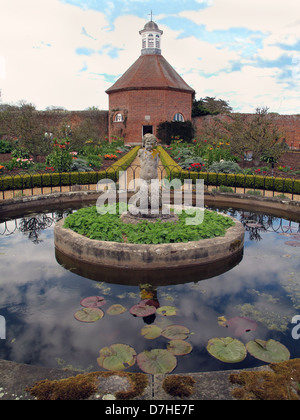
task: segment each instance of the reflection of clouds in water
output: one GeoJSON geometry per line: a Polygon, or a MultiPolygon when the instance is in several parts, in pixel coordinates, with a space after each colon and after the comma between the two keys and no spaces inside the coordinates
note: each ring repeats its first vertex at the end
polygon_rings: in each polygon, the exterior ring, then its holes
{"type": "MultiPolygon", "coordinates": [[[[133,317],[129,312],[130,307],[139,301],[139,287],[125,286],[94,282],[71,273],[56,263],[53,242],[53,229],[42,232],[43,242],[36,246],[21,233],[6,237],[0,237],[0,266],[1,270],[0,287],[0,309],[6,308],[11,317],[7,333],[10,339],[6,342],[10,359],[22,362],[35,363],[46,366],[57,366],[56,358],[59,358],[76,367],[86,368],[92,364],[97,368],[96,360],[101,348],[118,342],[131,345],[138,353],[146,349],[166,347],[168,339],[145,340],[140,333],[141,329],[145,324],[143,319],[133,317]],[[80,298],[103,293],[107,302],[103,310],[120,301],[128,309],[124,314],[116,316],[105,315],[103,319],[91,324],[82,323],[74,319],[74,314],[80,307],[80,298]]],[[[244,257],[238,266],[217,277],[193,283],[158,288],[157,293],[160,305],[175,305],[178,309],[178,316],[168,318],[171,322],[187,326],[192,333],[188,339],[194,348],[191,354],[178,359],[179,370],[187,372],[191,371],[224,368],[219,362],[207,355],[206,346],[209,338],[228,336],[228,330],[218,325],[218,317],[224,315],[228,318],[240,315],[238,306],[250,301],[262,312],[276,311],[289,316],[294,314],[288,299],[283,300],[277,285],[286,280],[290,273],[299,269],[299,250],[283,245],[286,239],[276,234],[263,233],[263,240],[257,243],[247,241],[244,257]],[[273,302],[262,294],[267,286],[269,295],[280,300],[273,302]],[[282,258],[282,254],[290,254],[291,258],[282,258]]],[[[268,339],[269,330],[260,326],[259,338],[268,339]]],[[[256,337],[255,333],[251,332],[240,338],[244,343],[256,337]]],[[[156,314],[155,324],[162,317],[156,314]]]]}
{"type": "Polygon", "coordinates": [[[0,305],[5,306],[22,301],[24,290],[19,289],[26,284],[26,290],[32,283],[53,278],[60,278],[65,275],[65,271],[61,266],[56,263],[53,249],[52,238],[38,245],[34,244],[28,240],[24,239],[21,234],[16,234],[1,240],[1,246],[5,248],[3,255],[0,255],[0,263],[1,275],[0,286],[1,290],[0,299],[0,305]]]}

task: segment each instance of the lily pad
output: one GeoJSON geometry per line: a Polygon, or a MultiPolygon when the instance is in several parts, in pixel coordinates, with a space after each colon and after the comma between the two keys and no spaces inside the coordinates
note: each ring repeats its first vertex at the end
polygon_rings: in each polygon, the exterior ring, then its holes
{"type": "Polygon", "coordinates": [[[112,304],[106,311],[106,313],[110,315],[118,315],[123,313],[126,312],[127,309],[122,305],[120,304],[112,304]]]}
{"type": "Polygon", "coordinates": [[[149,339],[154,339],[160,336],[162,331],[162,328],[154,324],[152,325],[147,325],[142,328],[141,333],[144,338],[149,339]]]}
{"type": "Polygon", "coordinates": [[[219,318],[218,316],[218,323],[220,326],[227,327],[227,322],[228,322],[226,318],[224,316],[220,316],[219,318]]]}
{"type": "Polygon", "coordinates": [[[138,304],[133,306],[129,311],[132,315],[140,317],[145,317],[153,314],[157,311],[156,306],[152,305],[152,300],[143,300],[138,304]]]}
{"type": "Polygon", "coordinates": [[[254,357],[258,359],[267,363],[277,363],[289,360],[290,358],[290,353],[288,349],[284,345],[279,342],[272,339],[265,341],[258,339],[246,343],[246,347],[249,353],[254,357]]]}
{"type": "Polygon", "coordinates": [[[171,325],[167,327],[162,331],[162,336],[171,340],[175,339],[179,339],[183,340],[187,338],[190,332],[190,331],[187,327],[179,325],[171,325]]]}
{"type": "Polygon", "coordinates": [[[249,318],[240,316],[229,319],[227,322],[227,325],[230,332],[234,335],[238,337],[241,337],[244,333],[252,331],[255,331],[257,327],[257,323],[253,320],[249,318]]]}
{"type": "Polygon", "coordinates": [[[157,309],[157,313],[163,316],[172,316],[176,315],[177,311],[177,308],[173,306],[161,306],[161,307],[157,309]]]}
{"type": "Polygon", "coordinates": [[[128,345],[122,344],[114,344],[110,346],[102,348],[100,351],[100,356],[97,360],[98,364],[105,369],[115,371],[121,371],[125,369],[134,365],[136,360],[136,353],[134,349],[128,345]]]}
{"type": "Polygon", "coordinates": [[[141,370],[146,373],[151,374],[165,374],[169,373],[173,371],[177,365],[177,360],[175,356],[167,350],[163,349],[151,349],[153,350],[143,352],[137,355],[137,363],[141,370]]]}
{"type": "Polygon", "coordinates": [[[74,314],[75,319],[76,319],[81,322],[85,322],[87,323],[94,322],[101,319],[104,315],[104,313],[101,309],[97,308],[90,307],[86,307],[78,311],[74,314]]]}
{"type": "Polygon", "coordinates": [[[103,296],[93,296],[82,299],[80,302],[81,306],[87,307],[91,307],[96,308],[103,306],[106,302],[103,296]]]}
{"type": "Polygon", "coordinates": [[[192,350],[193,347],[192,346],[189,342],[179,339],[173,339],[175,340],[171,340],[167,345],[167,350],[171,352],[172,354],[177,355],[184,355],[189,354],[192,350]]]}
{"type": "Polygon", "coordinates": [[[228,363],[235,363],[243,361],[246,358],[247,352],[246,348],[242,342],[238,340],[231,337],[224,338],[213,338],[208,341],[207,349],[210,354],[214,357],[223,362],[228,363]]]}

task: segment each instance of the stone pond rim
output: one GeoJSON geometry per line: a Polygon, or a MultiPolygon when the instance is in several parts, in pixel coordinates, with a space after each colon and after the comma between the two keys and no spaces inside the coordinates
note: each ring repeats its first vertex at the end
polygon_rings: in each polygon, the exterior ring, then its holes
{"type": "Polygon", "coordinates": [[[152,244],[135,244],[93,240],[63,227],[64,219],[57,222],[54,228],[54,238],[55,248],[63,254],[76,260],[102,267],[127,269],[136,270],[151,270],[172,269],[199,266],[221,261],[228,259],[242,252],[244,245],[244,228],[241,222],[231,217],[235,224],[231,227],[227,229],[225,236],[182,243],[152,244]]]}

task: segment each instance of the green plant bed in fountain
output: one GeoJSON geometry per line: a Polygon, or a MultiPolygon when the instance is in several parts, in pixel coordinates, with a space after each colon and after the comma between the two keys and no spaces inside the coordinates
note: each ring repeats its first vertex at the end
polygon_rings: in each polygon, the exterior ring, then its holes
{"type": "MultiPolygon", "coordinates": [[[[158,220],[154,222],[144,220],[136,224],[126,223],[120,220],[120,212],[99,214],[94,206],[87,208],[83,208],[56,223],[54,230],[54,240],[56,251],[65,256],[72,259],[72,265],[88,264],[92,267],[106,267],[115,269],[148,270],[174,269],[213,264],[232,261],[241,258],[244,244],[244,228],[241,222],[229,216],[205,210],[203,220],[194,218],[199,223],[193,225],[185,224],[190,222],[194,215],[183,212],[179,214],[176,222],[158,220]]],[[[122,203],[122,213],[127,211],[127,204],[122,203]]]]}
{"type": "Polygon", "coordinates": [[[176,243],[194,241],[198,241],[204,239],[208,239],[225,235],[227,229],[235,224],[233,220],[216,212],[205,210],[203,223],[196,225],[186,225],[186,218],[191,218],[192,215],[184,211],[178,215],[178,220],[176,223],[170,222],[163,222],[159,219],[154,223],[144,220],[135,225],[121,222],[117,204],[117,209],[116,214],[99,214],[96,207],[83,208],[65,218],[64,228],[68,228],[90,239],[123,243],[142,244],[155,244],[176,243]]]}

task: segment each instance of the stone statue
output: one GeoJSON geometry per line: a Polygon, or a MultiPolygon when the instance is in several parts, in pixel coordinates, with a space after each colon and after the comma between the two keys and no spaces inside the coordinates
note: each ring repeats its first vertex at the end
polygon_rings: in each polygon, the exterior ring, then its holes
{"type": "Polygon", "coordinates": [[[138,157],[139,155],[141,167],[140,178],[150,183],[152,179],[157,179],[158,177],[157,173],[159,161],[159,152],[155,148],[157,145],[157,141],[156,137],[152,134],[147,134],[143,137],[143,141],[142,143],[143,147],[139,150],[138,157]]]}
{"type": "Polygon", "coordinates": [[[140,163],[141,167],[140,175],[141,183],[139,191],[140,197],[141,198],[140,205],[140,209],[145,211],[147,208],[147,214],[151,208],[151,213],[154,214],[158,213],[161,206],[161,195],[159,182],[158,177],[158,166],[160,158],[159,152],[156,149],[157,143],[157,139],[154,135],[149,133],[143,137],[142,146],[143,146],[140,150],[138,155],[140,159],[140,163]]]}
{"type": "Polygon", "coordinates": [[[152,134],[147,134],[143,137],[142,144],[143,147],[139,150],[138,155],[141,165],[139,184],[134,194],[129,201],[129,212],[125,213],[121,216],[121,220],[126,223],[137,224],[142,218],[146,218],[148,221],[155,222],[158,217],[162,221],[172,221],[176,222],[178,220],[178,216],[173,213],[162,211],[162,194],[160,182],[158,178],[158,167],[160,159],[159,151],[156,150],[157,143],[157,138],[152,134]]]}

